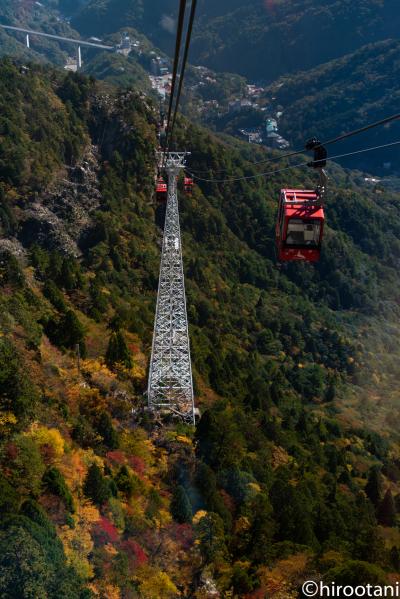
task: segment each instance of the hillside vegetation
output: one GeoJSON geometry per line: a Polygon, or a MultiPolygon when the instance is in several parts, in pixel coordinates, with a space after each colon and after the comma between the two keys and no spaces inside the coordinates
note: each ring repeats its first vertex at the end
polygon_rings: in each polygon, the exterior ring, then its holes
{"type": "MultiPolygon", "coordinates": [[[[348,582],[356,571],[362,581],[387,582],[400,572],[398,521],[400,482],[395,375],[398,362],[398,279],[400,213],[395,195],[361,187],[356,175],[332,166],[335,189],[330,196],[324,256],[318,266],[296,265],[278,270],[274,258],[273,237],[277,192],[289,177],[219,184],[201,183],[190,198],[180,194],[188,305],[196,397],[202,416],[195,431],[172,421],[161,429],[143,409],[157,287],[163,210],[153,200],[157,113],[149,99],[130,90],[114,96],[102,94],[94,81],[79,75],[65,75],[31,65],[27,73],[5,60],[0,64],[1,225],[0,310],[0,461],[0,583],[3,596],[18,598],[206,598],[216,589],[233,592],[234,597],[297,596],[302,581],[316,576],[348,582]]],[[[192,150],[191,166],[212,175],[220,169],[247,175],[257,172],[247,162],[249,146],[218,138],[182,119],[178,128],[176,145],[192,150]]],[[[313,185],[307,171],[289,172],[291,185],[313,185]]]]}
{"type": "MultiPolygon", "coordinates": [[[[347,0],[323,0],[319,2],[312,0],[248,0],[244,2],[221,0],[217,3],[199,2],[198,20],[191,55],[192,63],[204,65],[217,71],[233,72],[257,80],[271,81],[284,74],[308,69],[351,52],[368,43],[397,37],[400,19],[397,0],[360,0],[354,3],[347,0]]],[[[170,18],[176,18],[177,3],[170,0],[154,0],[150,2],[110,0],[91,0],[75,16],[72,23],[76,29],[87,35],[110,33],[127,26],[137,27],[159,47],[172,53],[174,38],[170,18]]]]}
{"type": "MultiPolygon", "coordinates": [[[[276,105],[284,111],[280,123],[280,130],[297,146],[301,147],[305,140],[316,134],[321,139],[330,139],[343,132],[363,126],[397,113],[399,96],[397,82],[400,65],[400,44],[396,39],[367,45],[353,53],[308,71],[278,80],[266,90],[267,97],[274,96],[276,105]]],[[[336,154],[387,143],[398,140],[400,131],[398,121],[342,143],[329,150],[336,154]]],[[[379,153],[379,161],[375,153],[356,156],[347,160],[346,164],[365,169],[372,168],[377,172],[384,162],[392,162],[395,169],[399,164],[399,149],[393,148],[379,153]]]]}

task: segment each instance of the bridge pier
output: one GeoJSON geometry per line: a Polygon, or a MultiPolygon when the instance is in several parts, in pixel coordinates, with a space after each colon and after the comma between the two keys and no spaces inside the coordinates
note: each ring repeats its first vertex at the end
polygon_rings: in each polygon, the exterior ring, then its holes
{"type": "Polygon", "coordinates": [[[81,50],[81,46],[78,45],[77,50],[77,66],[78,70],[82,68],[82,59],[81,50]]]}
{"type": "Polygon", "coordinates": [[[29,34],[26,34],[26,47],[29,48],[30,48],[30,39],[29,34]]]}

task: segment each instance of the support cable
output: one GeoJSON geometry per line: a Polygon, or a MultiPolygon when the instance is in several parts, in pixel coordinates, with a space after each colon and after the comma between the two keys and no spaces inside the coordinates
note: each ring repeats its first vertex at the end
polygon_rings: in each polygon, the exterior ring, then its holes
{"type": "MultiPolygon", "coordinates": [[[[254,175],[235,178],[219,179],[207,179],[199,177],[189,170],[188,171],[191,176],[195,179],[204,182],[214,183],[237,182],[235,181],[249,180],[276,174],[289,170],[297,168],[309,167],[308,161],[288,166],[281,169],[277,169],[254,175]]],[[[334,156],[324,159],[324,161],[332,161],[336,159],[347,157],[359,154],[377,150],[395,146],[400,144],[400,140],[391,143],[380,145],[334,156]]],[[[321,160],[319,161],[313,161],[313,163],[324,162],[321,160]]]]}
{"type": "MultiPolygon", "coordinates": [[[[316,147],[329,145],[364,132],[376,127],[385,125],[393,121],[400,119],[400,113],[385,118],[360,128],[341,135],[329,140],[319,143],[316,147]]],[[[264,164],[293,157],[304,153],[304,149],[302,149],[263,160],[255,162],[245,161],[252,165],[264,164]]],[[[214,172],[218,173],[227,172],[227,169],[222,169],[214,172]]],[[[201,173],[205,173],[210,171],[199,171],[193,170],[193,172],[201,173]]]]}
{"type": "MultiPolygon", "coordinates": [[[[167,128],[166,149],[169,145],[170,129],[172,110],[175,91],[178,70],[180,53],[181,47],[185,16],[186,6],[186,0],[180,0],[180,6],[179,11],[177,32],[176,39],[174,60],[173,67],[173,73],[167,120],[167,128]]],[[[163,163],[165,162],[165,154],[163,163]]]]}
{"type": "Polygon", "coordinates": [[[197,4],[197,0],[192,0],[191,8],[188,27],[187,31],[185,47],[179,81],[179,85],[177,95],[174,113],[170,132],[170,136],[169,143],[167,147],[167,154],[172,140],[177,114],[182,91],[185,72],[188,58],[192,34],[194,21],[195,17],[197,4]]]}

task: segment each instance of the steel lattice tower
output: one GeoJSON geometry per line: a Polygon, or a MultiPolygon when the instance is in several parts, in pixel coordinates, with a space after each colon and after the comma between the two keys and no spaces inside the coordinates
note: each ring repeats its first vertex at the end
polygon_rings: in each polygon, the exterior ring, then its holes
{"type": "Polygon", "coordinates": [[[185,153],[169,153],[166,163],[166,169],[168,176],[168,193],[158,291],[153,340],[148,386],[148,403],[150,410],[157,412],[168,412],[179,416],[188,423],[195,424],[194,401],[186,303],[177,190],[177,178],[180,171],[184,166],[185,153]]]}

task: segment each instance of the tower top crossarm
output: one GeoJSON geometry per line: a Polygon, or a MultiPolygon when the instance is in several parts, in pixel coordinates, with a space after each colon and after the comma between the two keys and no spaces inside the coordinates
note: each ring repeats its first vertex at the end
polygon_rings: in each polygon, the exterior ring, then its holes
{"type": "Polygon", "coordinates": [[[164,152],[158,152],[159,164],[163,166],[167,172],[177,175],[181,169],[184,169],[186,165],[186,157],[190,155],[190,152],[168,152],[167,154],[164,152]]]}

